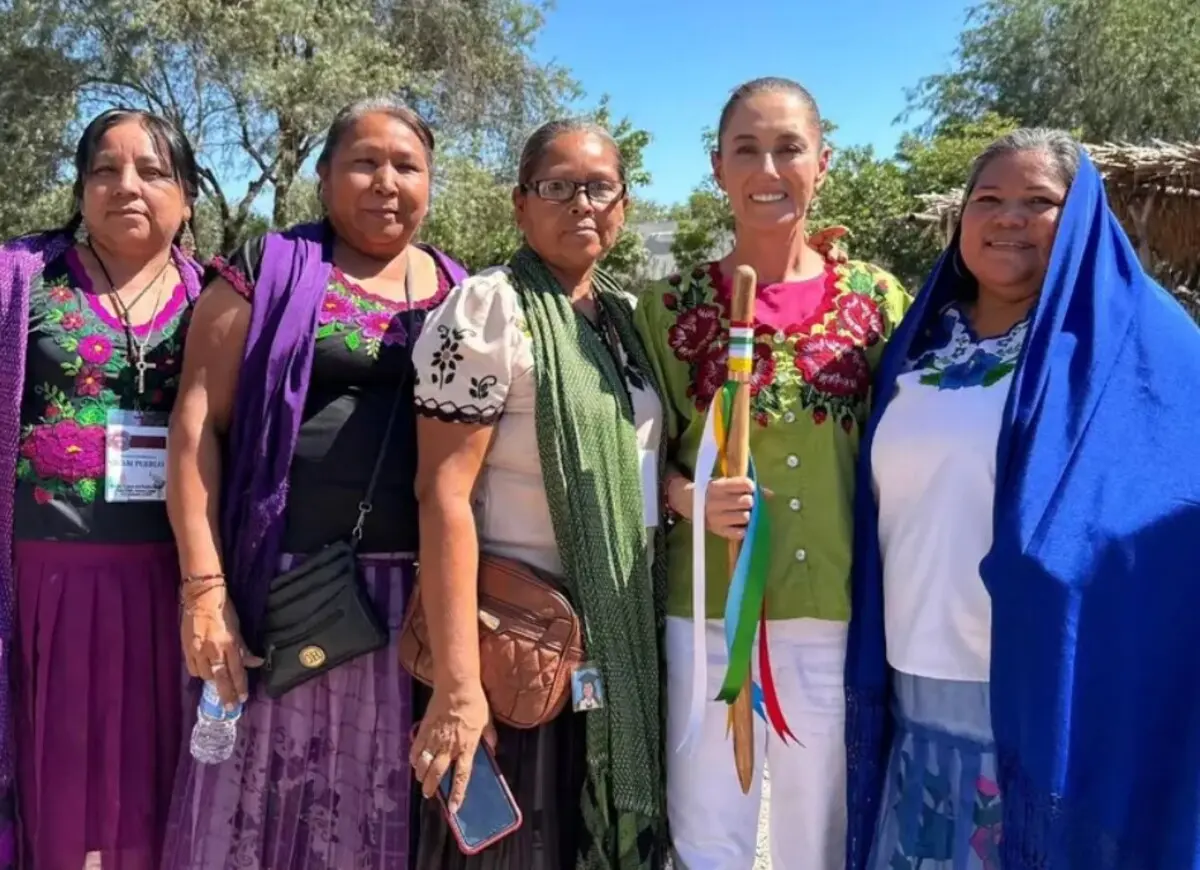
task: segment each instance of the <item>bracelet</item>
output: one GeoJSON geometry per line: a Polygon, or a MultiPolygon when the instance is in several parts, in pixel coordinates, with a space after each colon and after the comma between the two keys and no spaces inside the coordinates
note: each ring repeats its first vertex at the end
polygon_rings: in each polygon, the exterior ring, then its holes
{"type": "Polygon", "coordinates": [[[193,574],[185,575],[182,581],[184,585],[195,582],[215,580],[225,580],[225,573],[211,573],[209,574],[193,574]]]}
{"type": "MultiPolygon", "coordinates": [[[[196,614],[196,602],[214,590],[221,590],[224,594],[228,594],[224,582],[207,581],[209,585],[204,585],[204,580],[197,584],[202,587],[197,592],[195,586],[187,587],[181,595],[180,605],[184,614],[191,615],[196,614]]],[[[220,605],[224,607],[224,599],[220,605]]]]}

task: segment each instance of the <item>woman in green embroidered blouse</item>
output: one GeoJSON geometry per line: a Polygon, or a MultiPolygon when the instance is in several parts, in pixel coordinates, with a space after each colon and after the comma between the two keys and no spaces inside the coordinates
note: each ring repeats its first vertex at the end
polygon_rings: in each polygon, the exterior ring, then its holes
{"type": "Polygon", "coordinates": [[[712,168],[735,213],[734,250],[720,261],[692,266],[647,290],[637,309],[638,323],[665,395],[671,466],[664,485],[668,508],[680,518],[668,535],[668,615],[665,640],[668,674],[668,812],[676,849],[686,867],[750,867],[754,860],[764,744],[772,772],[771,831],[774,868],[839,869],[844,859],[845,809],[842,676],[849,606],[854,463],[873,370],[887,337],[910,301],[893,276],[867,263],[849,260],[833,243],[844,230],[807,234],[806,214],[827,170],[830,150],[822,141],[820,116],[812,97],[799,84],[783,79],[760,79],[738,87],[722,111],[712,168]],[[741,794],[726,729],[727,707],[715,702],[728,660],[723,615],[729,580],[726,539],[742,539],[753,502],[753,483],[743,478],[713,479],[707,490],[705,613],[692,612],[692,484],[707,408],[726,376],[732,274],[740,265],[753,266],[759,278],[754,327],[751,446],[771,528],[765,602],[774,693],[797,742],[765,741],[765,724],[755,720],[758,769],[749,800],[741,794]]]}

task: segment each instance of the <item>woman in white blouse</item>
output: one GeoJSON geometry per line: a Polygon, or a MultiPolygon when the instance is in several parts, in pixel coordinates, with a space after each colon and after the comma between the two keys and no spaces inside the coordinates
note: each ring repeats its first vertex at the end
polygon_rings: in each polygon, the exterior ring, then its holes
{"type": "Polygon", "coordinates": [[[428,321],[414,352],[418,421],[421,591],[435,666],[433,693],[411,753],[415,773],[429,798],[445,775],[453,775],[449,806],[462,801],[478,742],[487,739],[525,819],[521,828],[472,858],[459,853],[435,799],[424,806],[416,866],[420,869],[558,870],[578,866],[660,868],[666,845],[660,692],[661,558],[655,558],[662,409],[646,355],[632,324],[632,302],[597,265],[623,226],[627,194],[619,148],[608,133],[592,124],[567,121],[548,123],[532,135],[523,152],[513,205],[526,243],[507,265],[486,270],[455,289],[428,321]],[[538,729],[518,730],[492,724],[480,677],[477,578],[479,552],[520,561],[557,579],[583,621],[588,676],[597,675],[603,703],[576,705],[538,729]]]}
{"type": "Polygon", "coordinates": [[[1025,129],[1004,136],[978,157],[968,181],[958,233],[885,352],[860,461],[851,629],[846,671],[850,870],[1119,870],[1200,867],[1200,696],[1193,690],[1200,598],[1192,555],[1200,528],[1200,465],[1192,459],[1200,434],[1200,331],[1177,303],[1146,274],[1107,202],[1101,177],[1077,143],[1063,132],[1025,129]]]}

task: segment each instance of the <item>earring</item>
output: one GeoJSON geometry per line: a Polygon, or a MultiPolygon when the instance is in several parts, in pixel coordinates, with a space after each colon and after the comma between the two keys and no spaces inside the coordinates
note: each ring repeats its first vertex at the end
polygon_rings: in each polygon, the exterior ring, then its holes
{"type": "Polygon", "coordinates": [[[79,245],[86,246],[89,241],[89,235],[86,224],[81,218],[74,234],[74,242],[79,245]]]}
{"type": "Polygon", "coordinates": [[[189,258],[194,258],[196,251],[196,241],[190,224],[184,224],[179,239],[179,249],[189,258]]]}

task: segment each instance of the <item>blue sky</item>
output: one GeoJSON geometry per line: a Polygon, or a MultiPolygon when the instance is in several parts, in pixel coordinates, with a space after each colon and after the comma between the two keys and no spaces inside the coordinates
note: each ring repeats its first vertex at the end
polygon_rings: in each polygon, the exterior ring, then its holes
{"type": "Polygon", "coordinates": [[[537,57],[567,66],[586,91],[589,105],[608,92],[616,116],[625,115],[654,136],[645,156],[653,183],[639,195],[664,203],[681,202],[709,170],[700,140],[704,127],[715,126],[721,107],[732,88],[746,80],[765,75],[787,76],[803,83],[814,95],[824,115],[837,124],[837,145],[870,144],[890,155],[903,129],[892,122],[905,106],[904,90],[924,76],[948,68],[970,0],[837,0],[820,4],[798,0],[559,0],[550,12],[536,48],[537,57]]]}

